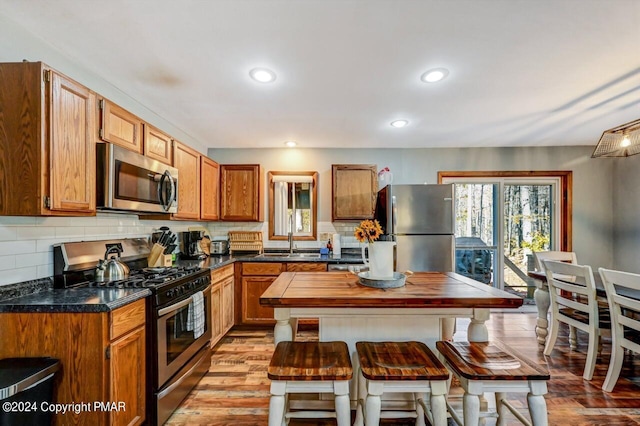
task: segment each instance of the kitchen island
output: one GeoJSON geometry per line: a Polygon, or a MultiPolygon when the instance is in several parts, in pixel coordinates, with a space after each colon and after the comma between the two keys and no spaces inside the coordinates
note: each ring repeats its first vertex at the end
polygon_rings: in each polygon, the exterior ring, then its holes
{"type": "Polygon", "coordinates": [[[452,272],[420,272],[408,277],[405,286],[399,288],[383,289],[366,287],[360,284],[356,275],[343,272],[285,272],[279,276],[260,298],[260,305],[274,307],[276,323],[274,331],[275,343],[285,340],[292,340],[294,336],[295,320],[302,318],[320,318],[320,340],[370,339],[421,340],[433,347],[435,340],[442,339],[440,321],[444,318],[468,317],[472,319],[468,331],[468,340],[472,342],[488,341],[488,334],[485,323],[489,316],[489,308],[518,308],[523,302],[521,298],[452,272]]]}
{"type": "MultiPolygon", "coordinates": [[[[442,324],[446,318],[472,318],[468,330],[468,340],[472,342],[488,342],[488,331],[485,323],[489,318],[491,308],[519,308],[523,302],[522,298],[452,272],[419,272],[407,278],[405,286],[399,288],[383,289],[366,287],[360,284],[356,275],[344,272],[283,272],[260,297],[260,305],[273,307],[276,324],[274,330],[275,345],[280,341],[294,340],[297,320],[307,318],[319,318],[319,341],[346,341],[352,356],[352,361],[356,367],[355,342],[360,341],[422,341],[435,351],[435,341],[443,339],[442,324]]],[[[355,400],[356,384],[352,382],[350,399],[355,400]]]]}

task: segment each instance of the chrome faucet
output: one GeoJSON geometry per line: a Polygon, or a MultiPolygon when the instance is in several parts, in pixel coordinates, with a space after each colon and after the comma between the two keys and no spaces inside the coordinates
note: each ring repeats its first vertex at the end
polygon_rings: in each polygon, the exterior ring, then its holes
{"type": "Polygon", "coordinates": [[[288,235],[289,249],[289,254],[293,254],[294,252],[293,233],[293,214],[291,214],[290,217],[290,226],[288,235]]]}

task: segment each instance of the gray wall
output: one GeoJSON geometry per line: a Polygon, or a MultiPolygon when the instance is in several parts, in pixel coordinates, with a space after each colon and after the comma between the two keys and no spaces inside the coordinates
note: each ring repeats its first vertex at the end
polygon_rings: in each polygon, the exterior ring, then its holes
{"type": "MultiPolygon", "coordinates": [[[[271,170],[314,170],[319,172],[319,221],[331,221],[331,165],[355,163],[362,164],[377,164],[378,168],[389,167],[394,176],[393,183],[437,183],[437,171],[504,170],[573,170],[573,248],[580,262],[596,267],[613,267],[613,195],[611,189],[611,179],[614,159],[591,159],[592,146],[575,147],[498,148],[431,149],[268,149],[209,149],[208,156],[222,164],[244,163],[249,164],[262,164],[264,174],[271,170]]],[[[265,206],[265,219],[268,213],[265,206]]],[[[640,246],[636,238],[636,247],[640,246]]],[[[640,199],[636,192],[636,200],[640,199]]]]}
{"type": "Polygon", "coordinates": [[[607,159],[613,163],[613,170],[610,189],[613,194],[614,245],[613,247],[614,268],[631,272],[640,273],[640,155],[625,158],[607,159]]]}

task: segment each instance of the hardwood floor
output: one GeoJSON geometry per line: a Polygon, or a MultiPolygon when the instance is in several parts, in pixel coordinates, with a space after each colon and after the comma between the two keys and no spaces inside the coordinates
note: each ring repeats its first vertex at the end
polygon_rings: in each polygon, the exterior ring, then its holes
{"type": "MultiPolygon", "coordinates": [[[[602,356],[598,360],[593,380],[585,382],[582,378],[587,343],[585,334],[578,332],[579,346],[577,351],[571,351],[568,344],[568,328],[561,329],[561,334],[552,355],[545,359],[541,347],[537,345],[534,333],[536,315],[532,313],[492,313],[488,326],[491,339],[500,341],[515,348],[541,364],[547,364],[551,374],[546,400],[550,425],[594,425],[623,426],[640,425],[640,356],[628,355],[617,385],[612,393],[603,392],[601,388],[607,370],[610,354],[610,341],[604,340],[602,356]]],[[[273,351],[273,334],[271,329],[233,329],[215,348],[209,373],[203,378],[168,421],[168,425],[187,425],[254,426],[267,424],[269,397],[269,381],[266,376],[266,370],[273,351]]],[[[468,320],[458,319],[455,340],[465,340],[468,320]]],[[[292,420],[290,425],[330,425],[336,423],[331,421],[300,421],[292,420]]],[[[514,396],[512,403],[526,414],[526,396],[514,396]]],[[[315,332],[301,332],[301,338],[311,340],[317,338],[315,332]]],[[[386,421],[384,425],[409,425],[413,422],[386,421]]],[[[510,413],[507,425],[520,424],[510,413]]],[[[453,405],[460,405],[461,401],[452,396],[453,405]]],[[[486,425],[495,425],[495,419],[487,419],[486,425]]],[[[452,388],[451,395],[460,394],[459,389],[452,388]]],[[[487,404],[492,405],[493,397],[488,395],[487,404]]],[[[450,419],[451,426],[456,424],[450,419]]]]}

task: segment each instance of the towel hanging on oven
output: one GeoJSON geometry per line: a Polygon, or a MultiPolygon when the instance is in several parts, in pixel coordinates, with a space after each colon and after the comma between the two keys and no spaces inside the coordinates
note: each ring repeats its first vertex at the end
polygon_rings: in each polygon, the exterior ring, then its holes
{"type": "Polygon", "coordinates": [[[188,306],[188,313],[186,326],[188,331],[194,331],[194,338],[196,339],[203,335],[205,330],[205,317],[204,296],[202,291],[198,291],[192,295],[192,302],[188,306]]]}

